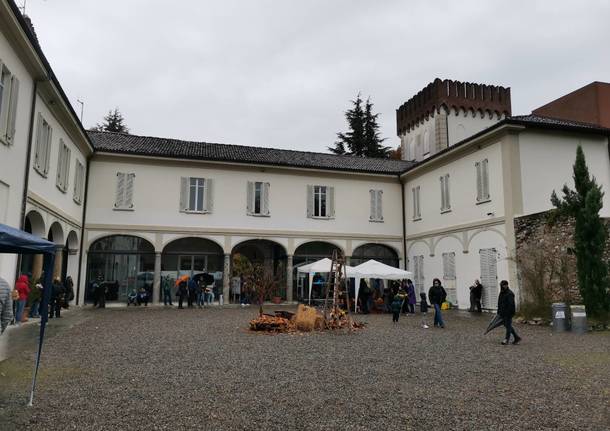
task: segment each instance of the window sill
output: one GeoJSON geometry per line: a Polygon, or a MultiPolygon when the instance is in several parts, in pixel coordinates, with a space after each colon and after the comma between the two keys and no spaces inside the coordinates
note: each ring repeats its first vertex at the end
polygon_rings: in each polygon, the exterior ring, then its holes
{"type": "Polygon", "coordinates": [[[329,217],[323,216],[311,216],[308,218],[319,220],[331,220],[335,218],[336,217],[332,217],[328,216],[329,217]]]}
{"type": "Polygon", "coordinates": [[[484,204],[487,203],[491,202],[491,198],[489,198],[484,200],[478,201],[477,200],[476,205],[484,204]]]}
{"type": "Polygon", "coordinates": [[[420,217],[416,218],[413,218],[412,221],[415,222],[420,221],[423,219],[420,217]]]}
{"type": "Polygon", "coordinates": [[[442,210],[441,210],[440,214],[444,214],[452,212],[452,209],[450,208],[442,210]]]}
{"type": "Polygon", "coordinates": [[[44,178],[47,178],[47,174],[45,173],[44,172],[44,171],[39,168],[35,166],[34,165],[34,170],[41,176],[44,178]]]}
{"type": "Polygon", "coordinates": [[[266,218],[270,217],[270,214],[261,214],[251,213],[246,214],[249,216],[256,217],[261,217],[266,218]]]}
{"type": "Polygon", "coordinates": [[[369,219],[369,222],[374,223],[384,223],[384,220],[382,219],[369,219]]]}
{"type": "Polygon", "coordinates": [[[113,210],[116,211],[135,211],[135,209],[134,207],[128,208],[124,208],[114,207],[113,210]]]}
{"type": "Polygon", "coordinates": [[[73,200],[76,204],[80,206],[82,202],[80,202],[82,201],[76,198],[73,198],[73,200]]]}
{"type": "Polygon", "coordinates": [[[211,212],[209,211],[203,211],[187,210],[183,210],[179,212],[181,212],[187,214],[197,214],[201,215],[204,214],[208,214],[211,212]]]}
{"type": "Polygon", "coordinates": [[[66,194],[67,190],[67,188],[65,189],[61,187],[62,186],[56,184],[57,189],[61,192],[65,194],[66,194]]]}
{"type": "Polygon", "coordinates": [[[3,138],[0,138],[0,143],[1,143],[5,145],[10,147],[11,146],[11,142],[7,139],[3,138]]]}

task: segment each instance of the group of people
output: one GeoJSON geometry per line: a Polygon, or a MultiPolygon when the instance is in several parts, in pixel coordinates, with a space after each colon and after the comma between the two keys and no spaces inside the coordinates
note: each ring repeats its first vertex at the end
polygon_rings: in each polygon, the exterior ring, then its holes
{"type": "MultiPolygon", "coordinates": [[[[178,298],[178,309],[184,309],[183,305],[186,300],[188,308],[196,307],[203,308],[206,304],[211,305],[215,297],[213,289],[205,284],[203,278],[196,278],[183,275],[174,282],[175,294],[178,298]]],[[[162,281],[163,301],[165,306],[173,306],[172,299],[172,280],[168,277],[164,277],[162,281]]]]}
{"type": "MultiPolygon", "coordinates": [[[[44,293],[43,280],[44,274],[34,282],[29,275],[22,274],[18,278],[12,290],[8,284],[4,279],[0,283],[1,294],[3,303],[11,302],[10,310],[6,311],[8,307],[4,306],[2,310],[2,324],[4,329],[9,324],[18,324],[25,321],[25,309],[29,304],[29,309],[28,318],[35,319],[41,317],[41,306],[44,293]],[[10,311],[10,318],[6,323],[8,312],[10,311]]],[[[49,318],[61,318],[61,308],[69,308],[69,303],[75,298],[74,289],[74,284],[72,279],[69,275],[63,282],[58,276],[54,278],[50,287],[51,291],[49,299],[48,308],[49,318]]]]}
{"type": "MultiPolygon", "coordinates": [[[[512,344],[517,344],[521,341],[521,337],[517,333],[512,324],[512,319],[516,312],[514,293],[509,289],[508,281],[502,280],[500,284],[500,291],[498,299],[497,313],[502,319],[506,332],[501,344],[505,345],[509,344],[512,336],[513,338],[512,344]]],[[[426,316],[429,308],[428,299],[434,309],[434,327],[445,328],[445,324],[442,314],[442,305],[446,301],[447,295],[446,291],[442,285],[440,279],[435,278],[426,298],[426,293],[420,292],[420,309],[422,316],[422,327],[426,329],[430,327],[427,325],[426,316]]],[[[414,313],[415,296],[415,290],[411,280],[407,280],[402,282],[399,289],[394,293],[391,305],[392,319],[395,324],[399,321],[400,313],[414,313]]],[[[471,312],[482,312],[481,305],[481,300],[483,287],[478,278],[470,288],[471,312]]]]}

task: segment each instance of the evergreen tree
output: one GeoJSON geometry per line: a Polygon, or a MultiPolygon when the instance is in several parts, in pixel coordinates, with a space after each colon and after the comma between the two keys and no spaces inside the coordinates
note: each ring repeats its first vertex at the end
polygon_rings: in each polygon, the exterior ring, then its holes
{"type": "Polygon", "coordinates": [[[610,307],[608,268],[603,256],[608,235],[607,228],[599,216],[599,212],[603,205],[603,192],[601,186],[597,184],[595,178],[590,176],[582,148],[578,145],[575,163],[573,167],[573,177],[576,190],[572,190],[565,184],[562,190],[563,198],[559,198],[554,190],[550,200],[560,215],[571,217],[575,220],[574,243],[577,262],[577,275],[580,292],[589,315],[600,317],[607,317],[610,307]]]}
{"type": "Polygon", "coordinates": [[[99,123],[91,130],[123,133],[129,133],[129,128],[126,126],[124,118],[117,107],[113,110],[110,110],[104,118],[104,122],[100,125],[99,123]]]}
{"type": "Polygon", "coordinates": [[[362,99],[359,92],[356,99],[351,101],[353,107],[345,112],[345,116],[348,123],[349,130],[344,133],[337,133],[338,141],[336,141],[334,147],[329,147],[329,150],[335,154],[342,154],[363,157],[388,157],[389,152],[389,148],[381,145],[384,140],[379,135],[379,126],[377,122],[379,114],[373,114],[373,105],[370,101],[370,97],[365,103],[362,99]]]}

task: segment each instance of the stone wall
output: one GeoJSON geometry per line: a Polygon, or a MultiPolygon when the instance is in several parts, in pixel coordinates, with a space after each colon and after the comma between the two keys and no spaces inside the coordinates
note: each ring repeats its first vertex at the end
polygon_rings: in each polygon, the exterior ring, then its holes
{"type": "MultiPolygon", "coordinates": [[[[522,294],[522,301],[528,301],[535,286],[531,286],[532,272],[540,268],[540,279],[543,283],[549,302],[568,301],[574,304],[581,301],[576,272],[576,259],[573,249],[573,243],[574,223],[573,219],[558,219],[550,221],[550,212],[549,211],[516,218],[514,223],[515,227],[517,255],[520,287],[522,294]]],[[[610,258],[610,240],[606,245],[605,258],[607,262],[610,258]]],[[[610,219],[605,219],[606,226],[610,228],[610,219]]]]}

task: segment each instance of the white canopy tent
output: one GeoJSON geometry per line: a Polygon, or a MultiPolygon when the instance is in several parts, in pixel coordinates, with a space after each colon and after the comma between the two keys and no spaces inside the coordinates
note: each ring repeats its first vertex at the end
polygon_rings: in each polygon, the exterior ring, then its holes
{"type": "MultiPolygon", "coordinates": [[[[303,265],[297,268],[297,271],[303,273],[307,273],[309,282],[309,294],[308,292],[309,303],[311,303],[312,288],[313,282],[313,277],[315,273],[331,273],[332,260],[328,258],[324,258],[317,261],[309,264],[303,265]]],[[[347,277],[355,277],[354,268],[349,266],[345,266],[345,270],[347,274],[347,277]]],[[[334,272],[337,268],[332,268],[334,272]]]]}
{"type": "Polygon", "coordinates": [[[352,275],[355,279],[355,313],[357,309],[357,302],[359,293],[360,281],[362,278],[368,279],[399,280],[410,278],[414,275],[412,272],[393,267],[371,259],[359,265],[352,268],[352,275]]]}

